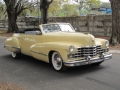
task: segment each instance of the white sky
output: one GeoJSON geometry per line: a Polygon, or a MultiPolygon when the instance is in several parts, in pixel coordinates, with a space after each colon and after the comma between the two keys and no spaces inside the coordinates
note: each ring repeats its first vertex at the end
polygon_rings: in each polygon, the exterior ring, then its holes
{"type": "Polygon", "coordinates": [[[99,1],[105,2],[109,2],[109,0],[101,0],[99,1]]]}

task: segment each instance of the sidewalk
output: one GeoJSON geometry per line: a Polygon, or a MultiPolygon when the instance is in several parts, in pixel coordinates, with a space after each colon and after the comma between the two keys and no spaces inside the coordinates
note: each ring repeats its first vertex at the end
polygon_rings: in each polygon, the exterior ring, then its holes
{"type": "Polygon", "coordinates": [[[109,52],[113,54],[120,54],[120,50],[110,50],[109,52]]]}

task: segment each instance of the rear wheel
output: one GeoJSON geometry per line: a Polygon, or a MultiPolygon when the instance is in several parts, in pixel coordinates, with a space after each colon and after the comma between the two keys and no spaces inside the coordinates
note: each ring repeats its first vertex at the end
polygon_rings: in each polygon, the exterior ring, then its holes
{"type": "Polygon", "coordinates": [[[63,71],[67,70],[67,68],[63,63],[63,61],[59,53],[57,52],[53,52],[52,57],[52,64],[53,68],[57,71],[63,71]]]}
{"type": "Polygon", "coordinates": [[[21,54],[22,53],[11,52],[12,57],[16,59],[16,58],[20,58],[21,54]]]}

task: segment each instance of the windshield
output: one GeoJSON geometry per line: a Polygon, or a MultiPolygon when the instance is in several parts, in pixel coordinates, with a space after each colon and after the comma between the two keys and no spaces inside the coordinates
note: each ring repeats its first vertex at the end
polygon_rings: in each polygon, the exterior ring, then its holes
{"type": "Polygon", "coordinates": [[[62,31],[65,32],[75,32],[71,25],[66,23],[67,24],[52,24],[44,25],[42,26],[43,30],[45,33],[56,32],[62,31]]]}
{"type": "Polygon", "coordinates": [[[75,32],[72,27],[73,26],[71,26],[68,24],[59,24],[59,25],[61,29],[61,31],[74,32],[75,32]]]}

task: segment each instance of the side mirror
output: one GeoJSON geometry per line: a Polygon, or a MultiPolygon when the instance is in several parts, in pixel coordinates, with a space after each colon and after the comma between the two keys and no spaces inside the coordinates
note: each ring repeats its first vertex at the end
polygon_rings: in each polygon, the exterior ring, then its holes
{"type": "Polygon", "coordinates": [[[37,34],[35,35],[39,35],[43,34],[39,31],[34,32],[37,34]]]}

